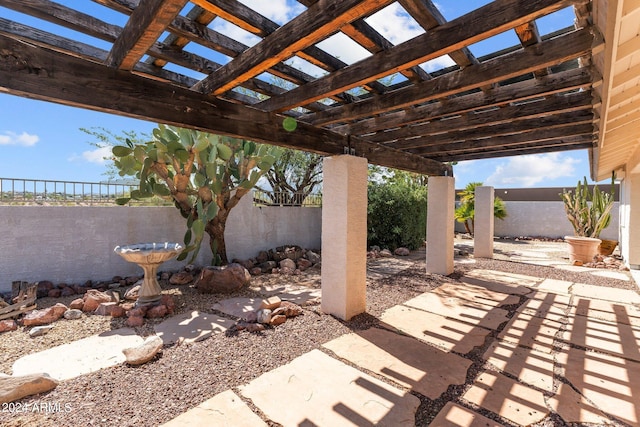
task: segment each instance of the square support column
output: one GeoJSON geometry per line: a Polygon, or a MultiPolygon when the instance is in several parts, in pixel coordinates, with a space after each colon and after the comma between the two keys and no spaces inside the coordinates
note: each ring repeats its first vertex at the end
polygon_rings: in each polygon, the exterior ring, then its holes
{"type": "Polygon", "coordinates": [[[493,258],[494,238],[494,188],[489,186],[480,186],[475,188],[474,205],[475,214],[474,219],[474,257],[489,258],[493,258]]]}
{"type": "Polygon", "coordinates": [[[321,311],[347,321],[354,316],[366,311],[366,260],[367,238],[367,159],[348,155],[324,158],[323,167],[322,247],[322,267],[321,272],[322,288],[321,311]]]}
{"type": "Polygon", "coordinates": [[[431,176],[428,180],[427,237],[427,244],[426,267],[428,273],[447,275],[452,273],[454,269],[454,221],[455,199],[455,181],[454,177],[431,176]]]}

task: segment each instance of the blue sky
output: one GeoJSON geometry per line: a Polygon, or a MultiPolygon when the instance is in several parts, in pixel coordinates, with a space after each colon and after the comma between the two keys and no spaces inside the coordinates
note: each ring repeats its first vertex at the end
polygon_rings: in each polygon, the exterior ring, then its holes
{"type": "MultiPolygon", "coordinates": [[[[106,165],[103,159],[105,152],[98,151],[90,144],[96,139],[79,129],[103,127],[117,134],[126,131],[149,134],[156,124],[148,122],[4,94],[0,92],[0,178],[15,178],[97,182],[105,180],[106,165]]],[[[461,188],[468,182],[477,181],[500,188],[529,187],[572,186],[584,176],[589,176],[589,163],[586,149],[560,153],[463,162],[455,166],[456,187],[461,188]]],[[[368,18],[367,22],[395,44],[405,41],[422,33],[422,28],[410,18],[398,4],[393,4],[368,18]]],[[[305,9],[292,0],[240,0],[274,21],[283,24],[305,9]]],[[[371,55],[357,46],[345,36],[334,36],[318,46],[349,64],[371,55]]],[[[451,20],[487,3],[481,0],[440,0],[435,3],[446,19],[451,20]]],[[[477,57],[517,43],[517,38],[512,30],[469,47],[477,57]]],[[[566,9],[537,21],[542,35],[567,26],[573,22],[574,17],[572,9],[566,9]]],[[[249,45],[256,44],[258,38],[218,18],[211,25],[215,30],[229,35],[249,45]]],[[[92,2],[81,2],[85,12],[116,25],[124,25],[124,17],[92,2]]],[[[322,71],[295,56],[287,62],[312,75],[321,75],[322,71]]],[[[429,72],[452,64],[451,59],[445,56],[421,65],[429,72]]],[[[0,6],[0,17],[30,24],[34,21],[0,6]]],[[[78,37],[77,33],[51,25],[50,31],[69,37],[78,37]]],[[[106,42],[85,38],[86,42],[107,50],[110,45],[106,42]]],[[[203,76],[183,69],[175,70],[199,78],[203,76]]],[[[229,60],[223,55],[214,58],[223,65],[229,60]]],[[[187,49],[198,54],[197,46],[188,45],[187,49]]],[[[62,0],[62,4],[75,4],[77,0],[62,0]]]]}

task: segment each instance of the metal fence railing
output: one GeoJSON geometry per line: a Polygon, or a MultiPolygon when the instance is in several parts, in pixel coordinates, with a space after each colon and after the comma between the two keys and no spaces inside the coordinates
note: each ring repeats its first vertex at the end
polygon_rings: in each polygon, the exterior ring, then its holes
{"type": "Polygon", "coordinates": [[[257,206],[286,206],[309,207],[322,207],[322,194],[312,194],[306,195],[301,193],[279,192],[267,192],[255,189],[254,188],[253,197],[253,203],[257,206]]]}
{"type": "MultiPolygon", "coordinates": [[[[136,189],[138,185],[130,183],[102,182],[97,183],[86,182],[7,178],[0,178],[0,204],[9,205],[103,205],[115,204],[116,198],[128,197],[132,190],[136,189]]],[[[132,200],[131,204],[159,205],[171,204],[162,199],[154,198],[138,202],[132,200]]]]}
{"type": "MultiPolygon", "coordinates": [[[[86,182],[6,178],[0,178],[0,205],[114,205],[116,199],[130,196],[132,190],[137,189],[137,184],[133,183],[111,182],[86,182]]],[[[265,192],[254,188],[253,197],[253,204],[259,206],[289,206],[322,207],[322,194],[310,194],[265,192]]],[[[154,206],[173,205],[171,202],[158,197],[154,197],[140,201],[130,200],[129,205],[150,205],[154,206]]]]}

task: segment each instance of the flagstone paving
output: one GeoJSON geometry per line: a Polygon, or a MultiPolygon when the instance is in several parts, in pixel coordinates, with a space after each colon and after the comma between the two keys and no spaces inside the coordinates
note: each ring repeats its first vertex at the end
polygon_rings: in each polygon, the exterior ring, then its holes
{"type": "Polygon", "coordinates": [[[448,402],[432,422],[431,425],[439,427],[458,427],[462,426],[467,427],[501,427],[504,425],[479,414],[472,410],[454,403],[452,402],[448,402]]]}
{"type": "Polygon", "coordinates": [[[551,320],[522,313],[519,313],[514,316],[500,333],[497,338],[505,341],[536,350],[549,353],[553,352],[553,345],[556,335],[564,325],[562,323],[551,320]]]}
{"type": "Polygon", "coordinates": [[[495,307],[516,304],[520,302],[520,297],[516,295],[493,291],[484,287],[467,284],[462,284],[446,283],[431,291],[435,294],[444,297],[454,297],[495,307]]]}
{"type": "Polygon", "coordinates": [[[13,375],[23,375],[35,373],[45,373],[57,380],[63,380],[73,378],[123,363],[126,359],[122,352],[124,348],[136,347],[145,341],[132,329],[124,328],[110,331],[51,348],[40,352],[30,354],[15,361],[12,367],[13,375]]]}
{"type": "Polygon", "coordinates": [[[640,307],[619,302],[613,302],[587,298],[576,297],[572,300],[570,315],[573,316],[577,315],[586,316],[592,319],[597,319],[629,325],[640,326],[640,307]]]}
{"type": "Polygon", "coordinates": [[[334,352],[337,356],[350,361],[356,365],[384,376],[412,390],[420,393],[432,399],[438,398],[451,384],[464,384],[471,361],[454,354],[448,353],[420,342],[413,338],[404,336],[387,330],[376,328],[371,328],[360,332],[346,335],[326,343],[324,347],[334,352]]]}
{"type": "Polygon", "coordinates": [[[257,415],[231,390],[227,390],[205,401],[188,411],[161,426],[162,427],[253,427],[267,426],[267,424],[257,415]]]}
{"type": "Polygon", "coordinates": [[[172,317],[155,326],[154,329],[156,333],[163,341],[163,345],[169,345],[177,342],[188,343],[201,341],[209,337],[214,333],[223,333],[235,324],[235,321],[213,314],[205,313],[197,311],[192,311],[177,315],[172,317]]]}
{"type": "Polygon", "coordinates": [[[240,387],[241,394],[250,399],[272,420],[285,426],[350,426],[376,425],[393,427],[413,426],[415,422],[415,412],[420,402],[418,398],[406,392],[400,390],[333,358],[318,350],[312,350],[289,363],[266,373],[244,386],[240,387]]]}

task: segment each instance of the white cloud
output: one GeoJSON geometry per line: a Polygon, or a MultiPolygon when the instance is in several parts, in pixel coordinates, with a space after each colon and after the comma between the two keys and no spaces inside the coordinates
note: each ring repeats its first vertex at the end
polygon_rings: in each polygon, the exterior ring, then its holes
{"type": "Polygon", "coordinates": [[[535,155],[519,156],[511,158],[505,163],[498,165],[495,170],[485,181],[486,185],[498,186],[521,187],[525,188],[532,187],[541,182],[573,176],[575,172],[575,166],[580,163],[580,160],[560,153],[550,153],[548,154],[539,154],[535,155]]]}
{"type": "Polygon", "coordinates": [[[348,64],[352,64],[365,58],[372,54],[343,33],[339,32],[317,44],[317,47],[323,50],[348,64]]]}
{"type": "Polygon", "coordinates": [[[80,155],[74,154],[67,159],[72,162],[79,161],[85,161],[91,163],[103,164],[106,162],[105,158],[111,158],[112,156],[111,146],[105,146],[91,150],[85,151],[80,155]]]}
{"type": "Polygon", "coordinates": [[[20,134],[10,131],[6,131],[2,134],[0,134],[0,145],[16,145],[29,147],[35,145],[39,140],[39,136],[35,135],[28,134],[27,132],[23,132],[20,134]]]}
{"type": "Polygon", "coordinates": [[[424,29],[397,3],[392,4],[367,18],[364,20],[369,24],[387,39],[395,45],[411,39],[423,33],[424,29]]]}
{"type": "Polygon", "coordinates": [[[240,2],[251,8],[264,16],[281,25],[287,22],[305,10],[304,6],[298,3],[285,0],[271,0],[267,1],[263,0],[240,0],[240,2]]]}
{"type": "Polygon", "coordinates": [[[250,47],[258,43],[261,39],[261,38],[227,21],[218,19],[214,20],[212,28],[216,31],[229,37],[245,45],[250,47]]]}

